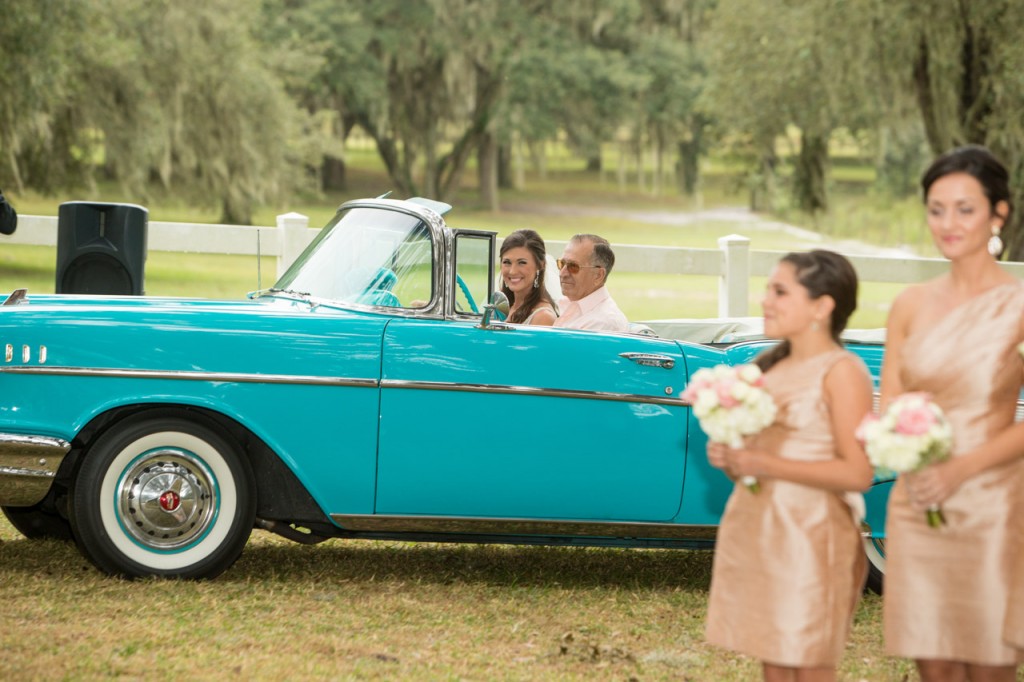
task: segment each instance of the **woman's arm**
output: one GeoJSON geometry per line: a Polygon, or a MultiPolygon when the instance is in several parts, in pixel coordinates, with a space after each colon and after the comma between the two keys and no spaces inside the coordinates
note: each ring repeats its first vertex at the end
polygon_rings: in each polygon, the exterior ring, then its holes
{"type": "Polygon", "coordinates": [[[852,358],[844,358],[829,371],[824,380],[824,397],[828,404],[837,457],[833,460],[813,462],[786,459],[756,450],[728,450],[726,454],[727,470],[737,477],[744,476],[781,479],[804,485],[842,492],[864,490],[870,486],[873,478],[873,470],[861,445],[854,435],[857,427],[871,408],[872,394],[871,379],[863,365],[852,358]]]}
{"type": "Polygon", "coordinates": [[[881,394],[880,409],[884,410],[892,400],[904,392],[900,376],[902,347],[905,340],[913,312],[920,303],[921,291],[920,287],[910,287],[899,294],[894,301],[887,320],[884,356],[881,372],[881,394]]]}
{"type": "Polygon", "coordinates": [[[530,325],[543,326],[552,326],[556,318],[554,311],[548,308],[542,308],[535,311],[529,323],[530,325]]]}
{"type": "Polygon", "coordinates": [[[942,503],[952,495],[964,482],[990,469],[997,467],[1024,456],[1024,423],[1018,423],[1006,429],[995,437],[968,453],[947,459],[906,476],[909,497],[913,506],[923,510],[942,503]]]}

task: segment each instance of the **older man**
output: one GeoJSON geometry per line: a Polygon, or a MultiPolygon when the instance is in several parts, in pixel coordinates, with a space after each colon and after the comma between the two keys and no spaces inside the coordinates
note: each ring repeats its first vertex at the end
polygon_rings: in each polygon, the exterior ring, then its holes
{"type": "Polygon", "coordinates": [[[628,321],[605,288],[605,284],[614,264],[614,254],[607,239],[591,234],[577,234],[567,243],[561,259],[556,260],[563,297],[559,303],[560,316],[553,326],[578,329],[624,332],[628,330],[628,321]]]}

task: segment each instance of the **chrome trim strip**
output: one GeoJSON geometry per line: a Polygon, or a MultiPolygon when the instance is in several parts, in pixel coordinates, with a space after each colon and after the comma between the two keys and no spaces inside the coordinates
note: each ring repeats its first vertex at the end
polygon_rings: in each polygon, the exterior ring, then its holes
{"type": "Polygon", "coordinates": [[[70,443],[61,439],[44,436],[0,433],[0,505],[9,506],[29,506],[37,503],[45,497],[64,458],[70,449],[70,443]]]}
{"type": "Polygon", "coordinates": [[[631,538],[646,539],[715,539],[718,526],[640,522],[615,522],[570,520],[549,520],[522,518],[502,518],[446,516],[332,514],[330,518],[346,530],[373,532],[416,532],[517,535],[550,535],[584,537],[631,538]]]}
{"type": "Polygon", "coordinates": [[[38,366],[26,367],[0,367],[0,373],[33,374],[71,376],[159,379],[233,383],[292,384],[377,388],[378,384],[376,379],[310,376],[306,375],[280,375],[244,373],[129,369],[109,368],[62,367],[55,366],[43,367],[38,366]]]}
{"type": "Polygon", "coordinates": [[[324,377],[302,375],[278,375],[239,373],[111,368],[96,368],[49,366],[17,366],[13,367],[0,367],[0,373],[121,378],[163,379],[233,383],[289,384],[376,388],[389,388],[539,396],[654,404],[682,407],[690,406],[687,401],[678,398],[621,393],[489,384],[476,384],[453,382],[412,381],[388,379],[379,382],[375,379],[361,378],[324,377]]]}
{"type": "Polygon", "coordinates": [[[385,379],[380,382],[381,388],[415,389],[420,390],[455,391],[483,393],[526,395],[611,401],[668,405],[687,408],[691,404],[679,398],[608,392],[534,387],[490,384],[476,384],[448,382],[413,381],[385,379]]]}

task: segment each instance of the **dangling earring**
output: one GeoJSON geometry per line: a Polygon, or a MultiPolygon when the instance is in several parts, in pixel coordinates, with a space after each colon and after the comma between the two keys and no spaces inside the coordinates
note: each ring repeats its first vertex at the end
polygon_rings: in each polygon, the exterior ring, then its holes
{"type": "Polygon", "coordinates": [[[991,230],[992,235],[990,238],[987,247],[989,253],[994,257],[998,258],[1001,253],[1002,253],[1004,246],[1000,236],[1001,226],[992,223],[991,230]]]}
{"type": "Polygon", "coordinates": [[[541,272],[539,271],[535,274],[535,278],[533,284],[533,288],[539,288],[539,279],[541,272]]]}
{"type": "Polygon", "coordinates": [[[815,332],[819,330],[820,326],[819,322],[817,319],[813,320],[812,321],[811,326],[811,330],[815,332]]]}

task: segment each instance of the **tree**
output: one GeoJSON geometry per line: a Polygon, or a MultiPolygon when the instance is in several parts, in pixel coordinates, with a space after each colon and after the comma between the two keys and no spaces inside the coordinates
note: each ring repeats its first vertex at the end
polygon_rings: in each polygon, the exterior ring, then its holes
{"type": "Polygon", "coordinates": [[[254,7],[225,0],[111,0],[105,4],[50,1],[28,3],[18,0],[0,28],[13,33],[0,49],[14,55],[10,65],[33,59],[24,69],[4,68],[4,78],[23,79],[7,85],[0,121],[0,137],[15,181],[45,190],[89,184],[96,166],[122,184],[126,193],[145,197],[157,187],[206,203],[220,202],[223,222],[250,223],[253,204],[278,198],[302,181],[301,163],[308,151],[306,121],[286,93],[264,56],[268,54],[253,37],[261,17],[254,7]]]}
{"type": "Polygon", "coordinates": [[[880,62],[873,36],[877,28],[876,4],[869,0],[791,2],[787,0],[767,0],[755,4],[738,0],[721,0],[713,15],[709,68],[711,81],[705,102],[727,130],[743,133],[762,154],[761,168],[771,168],[774,140],[793,125],[799,136],[792,187],[795,206],[813,213],[827,209],[828,141],[837,127],[859,128],[876,126],[882,109],[879,83],[885,74],[876,70],[880,62]],[[842,25],[842,31],[831,30],[842,25]]]}
{"type": "MultiPolygon", "coordinates": [[[[901,74],[916,96],[920,115],[932,153],[939,154],[955,146],[970,143],[987,145],[1010,168],[1013,205],[1020,207],[1024,198],[1024,125],[1020,113],[1024,107],[1024,51],[1016,31],[1024,15],[1024,3],[1020,0],[994,0],[982,3],[959,0],[923,3],[901,0],[880,6],[881,23],[889,28],[890,36],[906,46],[903,52],[892,56],[887,65],[901,74]]],[[[1003,233],[1009,259],[1024,260],[1024,234],[1019,210],[1008,223],[1003,233]]]]}
{"type": "Polygon", "coordinates": [[[4,94],[0,101],[0,182],[21,192],[29,186],[47,190],[69,183],[84,173],[89,160],[74,152],[84,142],[85,134],[76,124],[73,114],[64,104],[76,88],[74,73],[76,63],[80,62],[82,43],[77,37],[82,24],[87,23],[88,8],[73,0],[9,0],[5,3],[0,29],[0,90],[4,94]]]}

